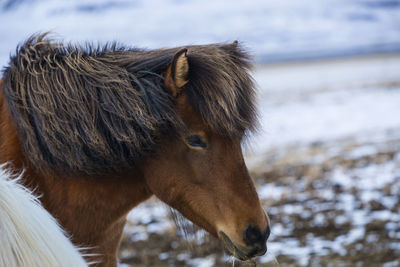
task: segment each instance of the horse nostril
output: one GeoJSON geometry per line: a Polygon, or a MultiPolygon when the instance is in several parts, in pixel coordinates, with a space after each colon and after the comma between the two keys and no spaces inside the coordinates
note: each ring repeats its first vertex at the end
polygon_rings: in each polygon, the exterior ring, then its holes
{"type": "Polygon", "coordinates": [[[243,238],[246,244],[252,246],[260,244],[264,245],[270,234],[270,229],[268,226],[265,232],[261,232],[258,228],[250,225],[245,229],[243,238]]]}

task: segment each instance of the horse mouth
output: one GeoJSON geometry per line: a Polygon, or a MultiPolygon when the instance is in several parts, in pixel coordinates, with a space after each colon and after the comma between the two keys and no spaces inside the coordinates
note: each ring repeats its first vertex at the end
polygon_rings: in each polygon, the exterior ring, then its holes
{"type": "Polygon", "coordinates": [[[263,255],[265,254],[267,249],[266,248],[261,251],[260,251],[256,248],[248,248],[238,245],[231,241],[231,240],[224,232],[220,231],[219,233],[220,237],[229,253],[238,259],[244,261],[249,260],[254,257],[263,255]]]}

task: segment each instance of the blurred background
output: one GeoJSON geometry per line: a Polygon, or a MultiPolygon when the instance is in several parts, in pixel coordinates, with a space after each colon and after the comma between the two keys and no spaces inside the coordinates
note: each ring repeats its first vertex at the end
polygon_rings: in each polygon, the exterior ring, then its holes
{"type": "MultiPolygon", "coordinates": [[[[258,86],[258,103],[261,125],[260,131],[252,135],[245,146],[247,163],[258,189],[263,204],[271,219],[272,231],[267,254],[257,259],[257,266],[400,266],[400,0],[261,0],[248,1],[154,0],[74,0],[66,1],[44,0],[0,0],[0,68],[6,66],[17,45],[34,33],[52,31],[56,39],[74,43],[118,41],[129,46],[144,48],[156,48],[239,40],[254,56],[255,66],[253,74],[258,86]]],[[[226,255],[219,243],[202,232],[194,230],[186,233],[174,223],[174,215],[169,208],[154,198],[130,212],[120,251],[121,266],[232,266],[232,258],[226,255]]],[[[234,266],[245,266],[249,264],[236,262],[234,266]]]]}

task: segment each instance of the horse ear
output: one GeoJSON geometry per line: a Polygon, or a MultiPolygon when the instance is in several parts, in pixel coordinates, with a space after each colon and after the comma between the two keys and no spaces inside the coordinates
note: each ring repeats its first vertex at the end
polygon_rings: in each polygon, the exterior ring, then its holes
{"type": "Polygon", "coordinates": [[[167,69],[165,76],[165,86],[169,89],[172,96],[176,97],[180,93],[181,89],[188,81],[189,66],[187,56],[187,49],[185,48],[177,52],[174,57],[171,64],[167,69]]]}
{"type": "Polygon", "coordinates": [[[236,49],[238,46],[238,40],[235,40],[232,44],[232,46],[236,49]]]}

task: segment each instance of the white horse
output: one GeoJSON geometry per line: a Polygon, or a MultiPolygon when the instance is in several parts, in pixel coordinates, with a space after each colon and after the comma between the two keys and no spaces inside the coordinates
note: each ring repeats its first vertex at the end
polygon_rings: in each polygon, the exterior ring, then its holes
{"type": "Polygon", "coordinates": [[[60,267],[75,267],[88,266],[79,251],[66,236],[64,232],[60,227],[55,219],[42,207],[38,199],[32,193],[32,192],[18,183],[20,177],[14,176],[4,169],[5,165],[0,165],[0,266],[7,267],[51,267],[55,266],[60,267]]]}

